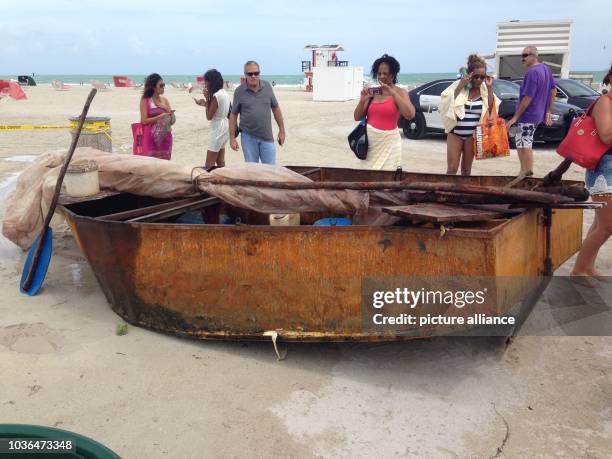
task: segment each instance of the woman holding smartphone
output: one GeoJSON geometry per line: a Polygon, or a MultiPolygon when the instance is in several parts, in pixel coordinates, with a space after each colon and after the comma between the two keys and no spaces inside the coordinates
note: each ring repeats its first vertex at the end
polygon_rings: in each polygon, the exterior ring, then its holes
{"type": "Polygon", "coordinates": [[[149,143],[152,147],[150,155],[160,159],[171,160],[173,138],[171,128],[175,121],[174,110],[172,110],[167,98],[163,96],[165,89],[165,84],[161,76],[157,72],[147,76],[145,80],[144,88],[140,103],[141,123],[145,125],[151,125],[149,143]]]}
{"type": "Polygon", "coordinates": [[[470,176],[474,156],[474,149],[473,136],[476,128],[487,113],[491,113],[494,105],[499,106],[500,100],[493,94],[493,77],[486,75],[486,62],[480,57],[472,53],[468,58],[467,69],[462,71],[463,76],[448,87],[441,95],[441,100],[439,109],[447,136],[447,174],[455,175],[461,165],[461,175],[470,176]]]}
{"type": "Polygon", "coordinates": [[[215,69],[210,69],[204,75],[204,98],[199,100],[194,99],[197,104],[206,108],[206,116],[210,123],[209,139],[205,165],[205,170],[209,170],[219,167],[225,167],[225,162],[224,158],[225,152],[225,146],[229,138],[229,129],[228,116],[230,109],[230,98],[224,88],[224,80],[220,72],[215,69]]]}
{"type": "Polygon", "coordinates": [[[397,125],[400,114],[408,119],[414,118],[416,111],[406,91],[396,86],[401,64],[394,58],[385,54],[373,63],[371,70],[372,78],[378,80],[380,87],[364,88],[361,92],[361,96],[354,112],[354,118],[357,122],[367,115],[367,124],[368,146],[367,158],[362,161],[370,168],[376,170],[395,170],[401,166],[401,139],[397,125]]]}

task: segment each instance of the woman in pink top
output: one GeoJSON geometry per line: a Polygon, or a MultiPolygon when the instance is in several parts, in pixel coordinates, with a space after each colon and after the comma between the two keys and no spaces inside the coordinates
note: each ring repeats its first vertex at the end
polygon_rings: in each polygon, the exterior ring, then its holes
{"type": "Polygon", "coordinates": [[[171,125],[175,122],[174,112],[171,108],[168,99],[163,96],[165,88],[165,83],[159,74],[155,73],[150,75],[146,78],[142,97],[140,103],[141,123],[151,125],[150,131],[145,131],[151,136],[150,143],[152,150],[151,156],[166,160],[170,160],[171,156],[173,139],[171,129],[171,125]]]}
{"type": "Polygon", "coordinates": [[[380,87],[374,88],[364,88],[361,92],[361,96],[354,113],[354,117],[357,122],[367,114],[368,154],[364,162],[367,167],[376,170],[394,170],[401,166],[401,138],[397,126],[399,114],[408,119],[414,118],[416,111],[406,91],[397,87],[397,76],[400,70],[400,63],[394,58],[385,54],[373,63],[371,71],[372,78],[378,80],[380,87]]]}

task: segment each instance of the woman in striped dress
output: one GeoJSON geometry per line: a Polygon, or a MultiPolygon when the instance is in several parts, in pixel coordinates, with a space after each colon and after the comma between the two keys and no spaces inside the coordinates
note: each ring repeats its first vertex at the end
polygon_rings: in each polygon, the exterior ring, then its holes
{"type": "Polygon", "coordinates": [[[447,136],[447,174],[455,175],[461,166],[461,175],[470,176],[474,155],[474,143],[473,138],[475,130],[487,112],[491,113],[494,103],[499,106],[499,100],[494,95],[492,86],[493,78],[486,75],[486,64],[484,60],[476,55],[470,55],[468,59],[467,72],[462,78],[449,86],[441,95],[440,111],[447,136]]]}

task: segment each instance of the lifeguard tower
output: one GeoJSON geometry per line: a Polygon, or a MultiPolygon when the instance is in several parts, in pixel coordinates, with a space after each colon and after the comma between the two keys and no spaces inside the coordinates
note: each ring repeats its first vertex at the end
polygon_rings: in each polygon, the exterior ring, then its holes
{"type": "Polygon", "coordinates": [[[523,21],[513,20],[513,21],[497,23],[496,40],[496,52],[484,58],[495,60],[494,68],[497,78],[514,79],[522,78],[526,70],[521,61],[521,52],[525,46],[532,45],[537,47],[539,55],[539,60],[549,66],[555,77],[568,78],[570,65],[570,44],[571,20],[541,21],[523,21]]]}
{"type": "Polygon", "coordinates": [[[363,85],[363,67],[348,67],[348,61],[338,60],[338,52],[344,51],[341,45],[308,45],[303,49],[311,54],[311,60],[302,61],[302,70],[305,75],[305,90],[313,93],[313,101],[344,101],[358,98],[363,85]]]}

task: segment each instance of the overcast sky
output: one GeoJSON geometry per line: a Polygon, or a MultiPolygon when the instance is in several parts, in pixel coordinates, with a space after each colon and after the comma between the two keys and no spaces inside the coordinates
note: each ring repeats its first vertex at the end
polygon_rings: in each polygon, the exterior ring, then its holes
{"type": "Polygon", "coordinates": [[[338,56],[352,65],[369,66],[374,59],[385,52],[399,58],[402,73],[439,72],[455,72],[470,52],[489,53],[495,49],[496,23],[514,19],[527,20],[572,19],[571,70],[604,70],[612,60],[612,39],[610,0],[552,1],[519,0],[505,1],[407,1],[373,0],[368,2],[323,0],[281,1],[230,1],[155,0],[143,1],[28,0],[23,2],[3,0],[0,12],[0,74],[113,74],[117,73],[146,74],[154,71],[163,74],[199,74],[212,66],[227,74],[241,74],[243,61],[258,59],[265,74],[301,74],[301,61],[309,58],[302,48],[307,44],[342,44],[347,50],[338,56]]]}

